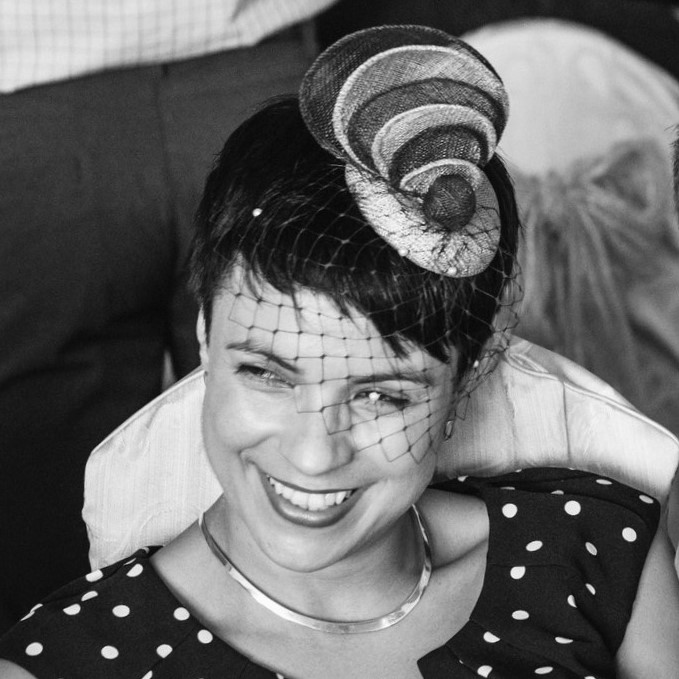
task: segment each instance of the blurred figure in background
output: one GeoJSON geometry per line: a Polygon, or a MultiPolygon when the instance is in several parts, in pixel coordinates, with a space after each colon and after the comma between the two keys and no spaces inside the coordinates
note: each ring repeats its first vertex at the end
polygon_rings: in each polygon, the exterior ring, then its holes
{"type": "Polygon", "coordinates": [[[44,594],[87,568],[87,540],[81,517],[83,468],[90,450],[128,416],[161,391],[165,355],[171,355],[173,373],[179,377],[199,364],[194,330],[196,309],[184,287],[184,264],[190,224],[204,178],[225,137],[266,97],[295,91],[316,50],[311,19],[334,0],[181,0],[171,3],[124,0],[79,3],[57,0],[44,4],[5,0],[0,5],[0,226],[0,554],[0,632],[44,594]]]}
{"type": "Polygon", "coordinates": [[[671,142],[674,123],[679,119],[679,82],[654,64],[598,31],[568,22],[539,19],[493,25],[466,35],[467,40],[496,64],[511,97],[514,110],[500,149],[514,171],[525,236],[521,256],[524,302],[517,334],[573,359],[605,380],[646,414],[679,435],[679,287],[679,225],[672,198],[671,142]]]}
{"type": "Polygon", "coordinates": [[[388,23],[412,23],[429,25],[459,35],[493,23],[517,19],[541,17],[576,22],[602,31],[655,62],[679,79],[679,20],[677,0],[457,0],[453,2],[442,2],[438,0],[373,0],[369,3],[359,0],[340,0],[329,12],[325,13],[319,24],[319,39],[324,44],[328,44],[344,34],[360,28],[388,23]]]}

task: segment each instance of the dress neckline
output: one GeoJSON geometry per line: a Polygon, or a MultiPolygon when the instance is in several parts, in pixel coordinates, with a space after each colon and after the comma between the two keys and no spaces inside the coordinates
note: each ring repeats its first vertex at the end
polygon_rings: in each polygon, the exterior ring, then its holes
{"type": "MultiPolygon", "coordinates": [[[[454,634],[439,646],[426,653],[417,660],[418,664],[427,659],[439,656],[445,659],[449,659],[450,655],[446,653],[446,648],[454,645],[457,639],[464,636],[484,598],[484,592],[486,587],[489,562],[488,558],[492,548],[491,539],[492,531],[490,531],[488,548],[485,561],[482,587],[467,619],[454,634]]],[[[464,483],[468,477],[461,477],[436,484],[437,488],[450,492],[459,492],[463,486],[470,490],[484,502],[484,506],[488,514],[488,506],[483,494],[483,483],[472,486],[464,483]]],[[[263,671],[270,672],[273,677],[282,678],[282,675],[261,665],[255,660],[247,656],[219,636],[214,635],[214,640],[230,654],[234,654],[246,664],[263,671]]],[[[160,583],[167,594],[178,605],[183,605],[178,599],[163,579],[150,558],[161,547],[153,547],[139,558],[147,558],[152,576],[160,583]]],[[[197,627],[203,627],[202,623],[189,611],[189,620],[197,627]]],[[[427,674],[423,674],[423,679],[428,679],[427,674]]],[[[484,479],[473,479],[482,483],[484,479]]],[[[236,673],[234,676],[241,676],[236,673]]]]}

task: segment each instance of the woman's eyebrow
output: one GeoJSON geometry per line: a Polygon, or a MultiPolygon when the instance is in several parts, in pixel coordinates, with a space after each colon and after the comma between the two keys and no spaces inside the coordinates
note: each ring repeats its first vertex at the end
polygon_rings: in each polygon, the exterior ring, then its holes
{"type": "MultiPolygon", "coordinates": [[[[430,387],[436,385],[436,381],[432,371],[413,368],[401,368],[396,370],[354,376],[349,373],[348,378],[354,383],[360,385],[391,381],[410,382],[430,387]]],[[[267,346],[258,341],[249,338],[245,340],[226,344],[226,349],[240,351],[260,356],[297,375],[301,374],[301,368],[276,354],[267,346]]]]}
{"type": "Polygon", "coordinates": [[[408,368],[387,372],[377,373],[369,375],[353,377],[352,381],[357,384],[372,384],[380,382],[397,381],[405,381],[428,386],[435,386],[436,383],[431,370],[406,369],[408,368]]]}
{"type": "Polygon", "coordinates": [[[301,371],[297,366],[274,353],[267,347],[258,342],[246,338],[246,340],[237,342],[231,342],[226,344],[226,350],[236,350],[258,355],[278,365],[284,369],[298,375],[301,371]]]}

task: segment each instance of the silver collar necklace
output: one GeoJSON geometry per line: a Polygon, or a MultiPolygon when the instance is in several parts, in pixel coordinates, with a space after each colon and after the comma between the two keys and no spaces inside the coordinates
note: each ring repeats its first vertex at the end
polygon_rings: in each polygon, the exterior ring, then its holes
{"type": "Polygon", "coordinates": [[[382,630],[395,625],[413,610],[420,600],[429,582],[432,570],[431,551],[428,534],[416,506],[412,505],[411,509],[417,526],[422,537],[424,556],[422,568],[418,582],[403,603],[390,613],[370,619],[353,621],[334,621],[313,617],[294,610],[273,599],[251,582],[235,567],[221,547],[217,543],[207,527],[204,513],[200,518],[199,523],[204,537],[210,549],[226,569],[228,574],[245,589],[255,601],[282,619],[322,632],[341,634],[362,633],[382,630]]]}

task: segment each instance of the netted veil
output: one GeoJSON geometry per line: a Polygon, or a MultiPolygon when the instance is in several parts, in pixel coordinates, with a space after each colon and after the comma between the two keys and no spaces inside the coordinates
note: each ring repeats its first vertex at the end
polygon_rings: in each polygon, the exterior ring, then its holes
{"type": "Polygon", "coordinates": [[[513,270],[519,228],[511,183],[495,150],[508,116],[508,102],[502,82],[488,62],[469,45],[438,30],[415,26],[386,26],[351,34],[325,51],[306,74],[297,100],[275,101],[256,115],[231,137],[208,181],[199,213],[193,257],[193,284],[210,325],[210,309],[221,279],[234,298],[231,316],[242,344],[255,345],[265,359],[257,378],[288,392],[296,412],[319,412],[331,435],[348,433],[356,450],[380,445],[389,458],[408,452],[417,459],[449,432],[456,417],[463,416],[466,396],[493,367],[516,321],[515,310],[519,294],[513,270]],[[418,365],[408,365],[414,349],[426,357],[418,365]],[[448,366],[448,384],[440,384],[441,366],[448,366]],[[407,447],[391,445],[405,436],[407,447]]]}

